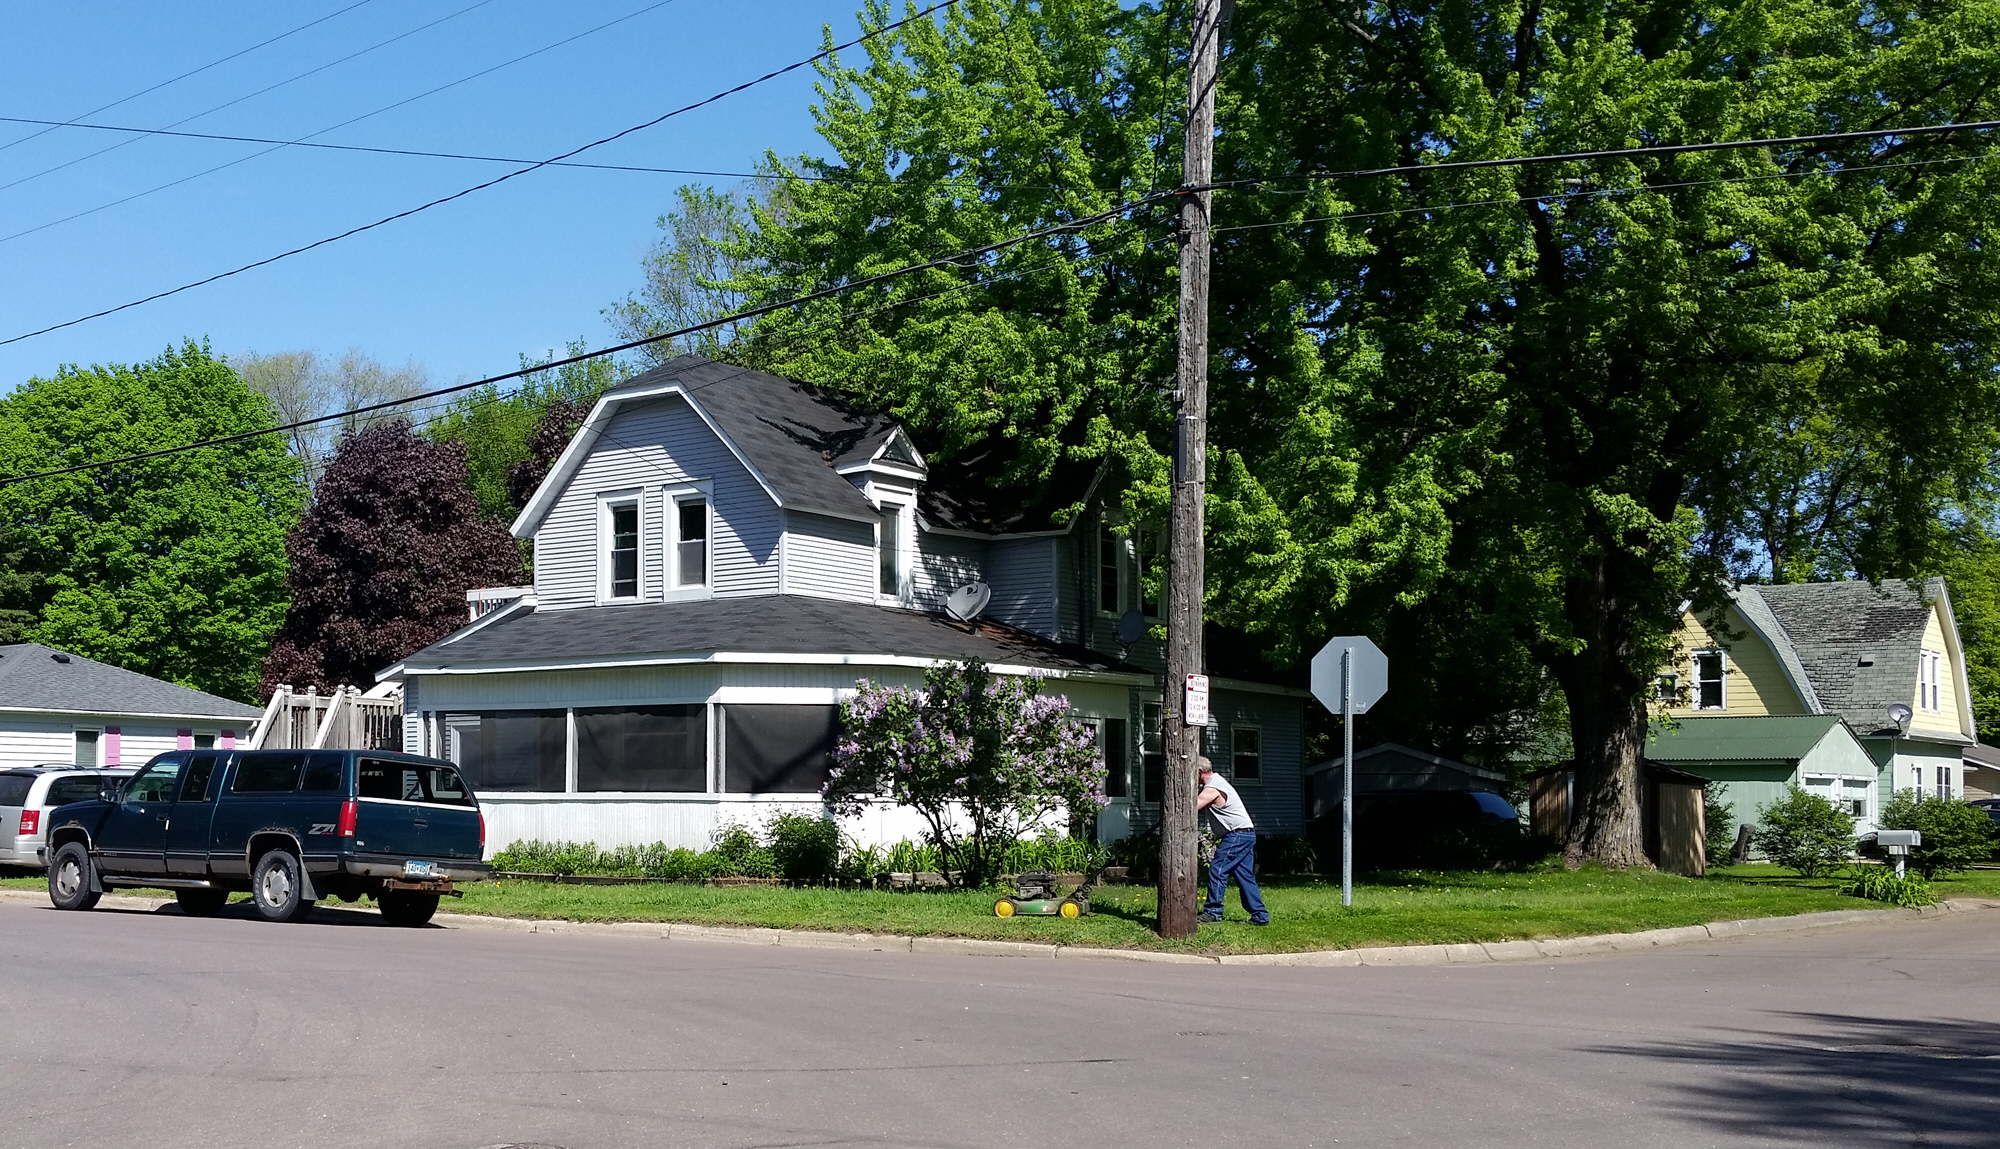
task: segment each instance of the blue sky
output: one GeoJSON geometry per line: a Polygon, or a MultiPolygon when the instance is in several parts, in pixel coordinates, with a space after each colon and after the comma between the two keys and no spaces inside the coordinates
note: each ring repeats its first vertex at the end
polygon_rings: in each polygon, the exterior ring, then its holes
{"type": "MultiPolygon", "coordinates": [[[[176,130],[293,140],[637,12],[613,27],[322,136],[324,142],[544,159],[814,53],[828,24],[839,41],[855,35],[857,0],[364,0],[258,3],[13,3],[4,12],[9,67],[0,71],[0,116],[66,121],[316,19],[341,12],[311,28],[88,118],[94,123],[161,128],[408,32],[402,39],[180,126],[176,130]]],[[[391,365],[417,361],[437,384],[514,369],[518,358],[582,337],[599,346],[611,340],[600,310],[639,286],[639,263],[679,182],[736,182],[644,173],[544,169],[409,219],[206,287],[0,349],[0,393],[64,363],[134,363],[188,337],[207,337],[218,352],[359,349],[391,365]]],[[[499,164],[286,148],[57,225],[17,234],[264,150],[260,145],[152,137],[37,175],[130,137],[62,127],[1,151],[0,204],[0,339],[61,322],[298,246],[510,171],[499,164]]],[[[787,155],[818,149],[810,112],[814,74],[806,69],[578,157],[596,162],[747,171],[768,148],[787,155]]],[[[41,129],[0,122],[0,146],[41,129]]]]}

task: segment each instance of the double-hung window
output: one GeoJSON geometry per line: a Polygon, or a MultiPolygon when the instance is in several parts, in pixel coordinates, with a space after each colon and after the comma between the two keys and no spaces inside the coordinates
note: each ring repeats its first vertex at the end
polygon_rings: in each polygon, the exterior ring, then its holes
{"type": "Polygon", "coordinates": [[[1723,710],[1726,702],[1724,684],[1726,660],[1723,650],[1704,650],[1694,654],[1694,675],[1693,706],[1699,710],[1723,710]]]}
{"type": "Polygon", "coordinates": [[[1934,767],[1935,794],[1938,799],[1948,801],[1953,798],[1952,775],[1952,770],[1950,766],[1941,764],[1934,767]]]}
{"type": "Polygon", "coordinates": [[[1097,586],[1099,612],[1116,615],[1121,612],[1123,604],[1121,581],[1123,540],[1109,524],[1100,524],[1098,533],[1097,586]]]}
{"type": "Polygon", "coordinates": [[[1923,649],[1920,653],[1918,694],[1920,709],[1935,713],[1942,711],[1940,690],[1942,653],[1923,649]]]}
{"type": "Polygon", "coordinates": [[[708,500],[703,496],[677,498],[672,502],[675,526],[674,559],[674,586],[681,589],[703,587],[709,584],[710,528],[708,500]]]}
{"type": "Polygon", "coordinates": [[[877,538],[878,554],[878,592],[883,597],[899,598],[903,590],[905,564],[904,559],[904,507],[898,504],[883,502],[880,506],[880,515],[877,538]]]}
{"type": "Polygon", "coordinates": [[[1237,782],[1260,783],[1262,779],[1261,766],[1262,755],[1261,728],[1256,726],[1238,725],[1232,727],[1231,734],[1232,769],[1231,776],[1237,782]]]}
{"type": "Polygon", "coordinates": [[[641,498],[637,493],[602,499],[600,513],[600,595],[604,600],[619,601],[637,600],[641,594],[641,498]]]}
{"type": "Polygon", "coordinates": [[[1129,720],[1125,718],[1105,718],[1099,726],[1099,744],[1101,756],[1106,770],[1105,793],[1108,798],[1124,798],[1129,796],[1130,789],[1129,762],[1129,720]]]}
{"type": "Polygon", "coordinates": [[[1669,706],[1677,705],[1680,698],[1679,675],[1669,673],[1657,675],[1655,682],[1655,698],[1657,702],[1669,706]]]}

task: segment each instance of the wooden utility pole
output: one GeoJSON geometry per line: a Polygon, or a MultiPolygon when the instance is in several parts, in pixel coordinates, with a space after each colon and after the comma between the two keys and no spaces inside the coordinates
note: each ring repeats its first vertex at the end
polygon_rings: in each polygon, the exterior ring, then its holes
{"type": "Polygon", "coordinates": [[[1162,710],[1165,758],[1158,896],[1158,927],[1162,937],[1189,937],[1197,931],[1197,875],[1196,758],[1200,754],[1202,729],[1186,722],[1187,676],[1203,673],[1204,520],[1210,265],[1210,213],[1213,192],[1200,189],[1212,182],[1212,150],[1215,116],[1214,90],[1217,72],[1223,0],[1195,0],[1178,230],[1180,242],[1177,407],[1171,514],[1165,694],[1162,710]]]}

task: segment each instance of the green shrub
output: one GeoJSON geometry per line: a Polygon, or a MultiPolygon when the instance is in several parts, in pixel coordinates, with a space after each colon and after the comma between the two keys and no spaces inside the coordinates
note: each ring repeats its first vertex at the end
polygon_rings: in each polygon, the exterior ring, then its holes
{"type": "Polygon", "coordinates": [[[1756,841],[1772,861],[1810,878],[1830,872],[1854,851],[1855,838],[1852,818],[1828,801],[1795,785],[1788,788],[1787,795],[1759,809],[1756,841]]]}
{"type": "Polygon", "coordinates": [[[1851,880],[1843,891],[1852,896],[1885,902],[1908,908],[1913,908],[1937,903],[1939,898],[1933,887],[1921,876],[1913,874],[1898,878],[1892,868],[1879,865],[1855,866],[1851,872],[1851,880]]]}
{"type": "Polygon", "coordinates": [[[1259,837],[1256,849],[1256,866],[1258,875],[1308,875],[1316,872],[1319,860],[1312,845],[1303,835],[1273,835],[1259,837]]]}
{"type": "Polygon", "coordinates": [[[600,852],[594,844],[569,842],[546,842],[538,840],[517,840],[495,855],[493,865],[495,870],[566,875],[582,873],[598,873],[600,852]]]}
{"type": "Polygon", "coordinates": [[[1983,810],[1956,801],[1913,790],[1896,791],[1883,808],[1878,824],[1885,829],[1918,830],[1923,844],[1910,850],[1909,865],[1926,879],[1963,871],[1973,864],[1991,860],[1997,843],[1994,824],[1983,810]]]}
{"type": "Polygon", "coordinates": [[[884,872],[902,872],[937,871],[941,869],[936,848],[928,843],[915,843],[905,839],[890,847],[884,860],[884,872]]]}
{"type": "Polygon", "coordinates": [[[1703,805],[1704,810],[1705,847],[1708,865],[1718,865],[1727,862],[1731,855],[1738,835],[1738,824],[1734,805],[1721,799],[1726,788],[1720,783],[1711,783],[1704,791],[1703,805]]]}
{"type": "Polygon", "coordinates": [[[1031,870],[1046,870],[1054,872],[1083,872],[1091,866],[1100,848],[1084,839],[1044,834],[1035,838],[1019,840],[1002,852],[1001,872],[1015,874],[1031,870]]]}
{"type": "Polygon", "coordinates": [[[741,824],[725,823],[716,827],[711,837],[711,852],[724,864],[726,875],[749,877],[778,877],[778,867],[772,852],[759,841],[755,833],[741,824]]]}
{"type": "Polygon", "coordinates": [[[833,877],[839,863],[841,841],[837,825],[828,818],[795,812],[783,812],[776,815],[767,826],[765,833],[769,852],[780,876],[793,881],[820,881],[833,877]]]}

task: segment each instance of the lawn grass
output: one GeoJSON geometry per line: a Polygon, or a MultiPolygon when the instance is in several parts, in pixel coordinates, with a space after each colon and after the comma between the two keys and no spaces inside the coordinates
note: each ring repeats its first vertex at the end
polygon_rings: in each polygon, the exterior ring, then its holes
{"type": "MultiPolygon", "coordinates": [[[[1437,872],[1369,875],[1356,884],[1353,908],[1341,907],[1338,883],[1312,879],[1272,879],[1264,887],[1274,924],[1253,928],[1232,897],[1228,922],[1202,927],[1196,939],[1170,942],[1151,933],[1156,899],[1151,887],[1103,886],[1093,895],[1093,916],[1078,920],[992,917],[993,895],[982,892],[902,892],[658,884],[607,886],[561,885],[519,880],[472,884],[445,911],[542,920],[671,922],[1038,941],[1072,945],[1230,953],[1483,941],[1618,932],[1844,908],[1881,908],[1879,904],[1842,895],[1838,876],[1807,880],[1775,866],[1720,867],[1705,879],[1688,879],[1654,873],[1552,869],[1521,873],[1437,872]]],[[[1974,871],[1936,883],[1945,897],[2000,897],[2000,871],[1974,871]]],[[[0,880],[0,887],[43,888],[40,878],[0,880]]]]}

